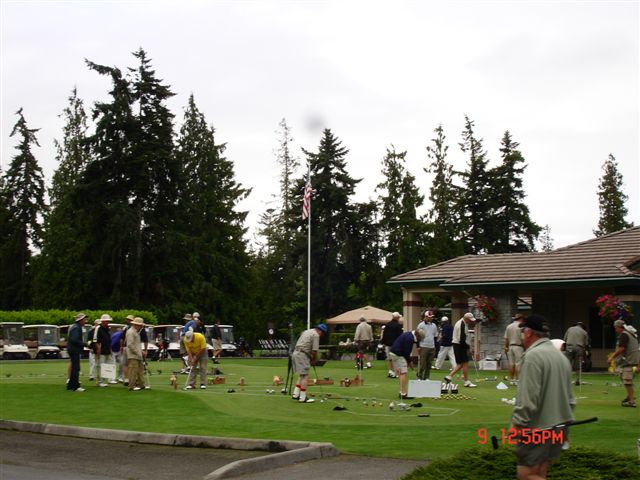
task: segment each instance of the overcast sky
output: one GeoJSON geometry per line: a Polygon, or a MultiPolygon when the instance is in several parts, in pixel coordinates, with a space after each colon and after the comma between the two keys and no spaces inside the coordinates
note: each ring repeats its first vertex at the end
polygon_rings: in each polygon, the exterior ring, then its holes
{"type": "Polygon", "coordinates": [[[630,221],[640,225],[639,108],[639,1],[348,1],[70,1],[1,1],[1,144],[3,172],[15,154],[15,138],[8,138],[21,106],[31,128],[37,128],[41,147],[33,150],[49,181],[55,167],[53,139],[62,137],[60,114],[74,85],[88,110],[96,100],[106,99],[110,81],[87,68],[83,59],[123,68],[137,65],[131,52],[144,47],[159,77],[177,94],[169,103],[179,125],[189,94],[194,93],[196,103],[216,129],[218,142],[227,143],[227,157],[235,163],[237,180],[254,191],[242,207],[250,212],[248,225],[253,226],[273,195],[278,194],[276,150],[278,122],[284,117],[292,129],[294,146],[317,151],[322,127],[329,127],[348,149],[347,169],[354,178],[362,178],[356,200],[374,197],[386,148],[393,144],[399,152],[407,149],[407,166],[428,198],[431,177],[422,170],[428,164],[426,149],[438,124],[442,124],[449,144],[449,161],[462,170],[467,158],[459,150],[465,114],[475,121],[476,135],[483,139],[492,166],[499,162],[499,141],[508,129],[528,164],[524,179],[532,219],[540,225],[549,224],[556,248],[591,238],[598,219],[597,187],[603,162],[612,152],[624,177],[630,221]]]}

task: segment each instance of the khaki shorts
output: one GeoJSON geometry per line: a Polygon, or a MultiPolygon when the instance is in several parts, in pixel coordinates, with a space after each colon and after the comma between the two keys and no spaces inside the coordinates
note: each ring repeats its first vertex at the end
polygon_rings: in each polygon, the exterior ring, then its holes
{"type": "Polygon", "coordinates": [[[514,365],[518,366],[521,360],[524,350],[522,346],[518,345],[511,345],[508,350],[507,355],[510,365],[514,365]]]}
{"type": "Polygon", "coordinates": [[[310,359],[306,353],[298,351],[294,351],[291,356],[292,362],[293,372],[302,375],[308,375],[309,370],[311,366],[310,359]]]}
{"type": "Polygon", "coordinates": [[[401,374],[406,374],[408,370],[408,366],[405,357],[399,356],[390,351],[389,356],[392,362],[394,370],[398,371],[401,374]]]}
{"type": "Polygon", "coordinates": [[[222,344],[220,339],[212,339],[212,345],[215,351],[216,350],[221,350],[222,348],[222,344]]]}
{"type": "MultiPolygon", "coordinates": [[[[562,429],[555,429],[555,432],[558,436],[550,438],[543,442],[539,440],[537,441],[531,441],[527,444],[518,442],[515,449],[517,460],[517,465],[524,466],[534,466],[549,461],[551,462],[559,458],[562,451],[563,442],[558,439],[562,429]]],[[[564,439],[564,432],[561,437],[564,439]]],[[[528,440],[533,440],[530,436],[528,440]]],[[[538,434],[542,431],[537,430],[538,434]]]]}
{"type": "Polygon", "coordinates": [[[623,385],[633,385],[633,381],[634,375],[632,366],[623,366],[625,367],[620,367],[620,375],[621,381],[623,385]]]}

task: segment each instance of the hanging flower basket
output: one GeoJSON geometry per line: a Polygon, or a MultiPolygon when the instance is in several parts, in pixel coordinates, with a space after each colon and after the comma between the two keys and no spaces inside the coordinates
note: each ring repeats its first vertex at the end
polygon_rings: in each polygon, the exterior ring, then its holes
{"type": "Polygon", "coordinates": [[[618,319],[626,320],[632,316],[631,307],[620,300],[615,295],[607,294],[599,297],[595,302],[599,309],[598,314],[605,322],[612,322],[618,319]]]}
{"type": "Polygon", "coordinates": [[[497,322],[498,318],[498,313],[496,307],[496,298],[483,295],[479,295],[474,297],[476,302],[476,307],[479,312],[490,322],[497,322]]]}

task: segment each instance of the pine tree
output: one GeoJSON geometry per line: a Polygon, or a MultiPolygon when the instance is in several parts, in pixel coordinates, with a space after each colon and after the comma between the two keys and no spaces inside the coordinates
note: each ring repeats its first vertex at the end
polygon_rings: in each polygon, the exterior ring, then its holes
{"type": "MultiPolygon", "coordinates": [[[[338,313],[350,305],[347,296],[348,286],[357,282],[360,272],[355,272],[351,269],[356,263],[353,257],[361,254],[356,247],[356,243],[350,235],[356,229],[360,230],[355,208],[350,201],[356,186],[360,181],[353,178],[346,172],[346,158],[348,151],[329,129],[325,129],[317,152],[303,150],[307,157],[310,168],[313,187],[311,240],[311,261],[312,294],[311,315],[312,319],[326,318],[338,313]]],[[[300,264],[306,266],[306,234],[303,241],[297,245],[296,251],[300,256],[300,264]]],[[[294,186],[301,200],[304,189],[305,179],[300,179],[294,186]]],[[[306,227],[300,217],[301,203],[295,207],[299,229],[306,227]]]]}
{"type": "Polygon", "coordinates": [[[139,226],[135,232],[135,245],[132,266],[132,285],[134,302],[156,306],[168,306],[176,300],[172,291],[181,269],[180,259],[172,255],[175,237],[175,219],[178,215],[177,204],[181,178],[181,167],[173,151],[173,115],[165,104],[174,94],[157,76],[145,51],[140,49],[132,54],[140,61],[137,69],[130,68],[133,106],[136,124],[132,147],[132,188],[130,202],[139,219],[139,226]]]}
{"type": "Polygon", "coordinates": [[[19,152],[12,160],[4,178],[3,200],[6,204],[10,220],[7,243],[2,247],[8,256],[7,270],[2,272],[12,282],[2,294],[4,298],[0,302],[10,308],[24,308],[30,305],[32,247],[41,247],[42,229],[42,219],[46,213],[44,178],[43,173],[32,151],[33,146],[39,146],[36,136],[37,129],[30,129],[24,117],[22,107],[16,113],[18,120],[9,136],[19,136],[19,144],[15,147],[19,152]]]}
{"type": "Polygon", "coordinates": [[[282,210],[286,211],[290,209],[291,204],[294,200],[292,197],[292,190],[293,178],[300,165],[298,159],[291,151],[291,147],[293,140],[291,133],[291,129],[288,125],[284,117],[279,124],[280,130],[276,132],[279,136],[278,142],[279,146],[276,152],[277,160],[281,168],[280,177],[280,192],[282,203],[282,210]]]}
{"type": "Polygon", "coordinates": [[[482,143],[482,139],[477,139],[474,130],[474,122],[465,115],[465,127],[462,134],[463,142],[459,144],[463,152],[468,153],[469,157],[466,171],[458,173],[464,184],[459,194],[458,210],[460,217],[460,230],[466,253],[474,254],[485,253],[490,250],[492,242],[491,234],[494,229],[492,225],[494,221],[491,214],[491,203],[490,199],[493,183],[487,168],[488,162],[482,143]]]}
{"type": "Polygon", "coordinates": [[[495,242],[487,249],[488,253],[526,252],[533,250],[535,241],[541,228],[530,219],[528,206],[524,203],[525,194],[523,188],[522,176],[526,168],[522,154],[518,149],[519,144],[512,140],[510,133],[506,131],[501,142],[502,163],[491,171],[490,177],[494,179],[494,188],[491,196],[492,210],[492,221],[490,225],[495,229],[491,235],[495,242]]]}
{"type": "Polygon", "coordinates": [[[90,159],[87,142],[87,118],[83,103],[77,94],[77,89],[73,88],[71,95],[68,99],[68,105],[61,116],[65,121],[62,141],[54,140],[54,144],[57,152],[56,158],[58,166],[53,176],[51,188],[49,192],[51,206],[54,208],[62,199],[77,183],[90,159]]]}
{"type": "Polygon", "coordinates": [[[248,268],[249,260],[244,235],[246,231],[244,224],[247,212],[237,211],[239,202],[247,196],[249,191],[236,181],[233,163],[224,157],[225,144],[215,144],[215,128],[207,126],[205,118],[196,105],[191,94],[177,143],[177,158],[184,167],[185,183],[180,197],[181,209],[186,220],[183,226],[183,234],[191,253],[188,258],[184,258],[184,267],[189,272],[191,288],[186,291],[184,301],[194,303],[214,317],[236,322],[245,322],[248,318],[245,296],[249,272],[248,268]]]}
{"type": "Polygon", "coordinates": [[[600,215],[598,223],[598,227],[593,233],[597,237],[632,227],[633,223],[626,222],[627,209],[625,206],[628,197],[623,191],[623,179],[622,175],[618,170],[618,166],[617,161],[613,155],[609,154],[608,158],[604,163],[602,168],[604,173],[600,179],[598,190],[599,207],[600,215]]]}
{"type": "Polygon", "coordinates": [[[429,196],[431,207],[427,215],[429,232],[432,238],[430,242],[430,256],[429,263],[437,263],[463,254],[463,250],[458,227],[459,219],[456,209],[456,198],[460,191],[452,182],[453,170],[451,165],[446,162],[448,147],[445,143],[446,138],[441,124],[434,129],[435,136],[432,140],[433,145],[427,146],[427,154],[432,163],[424,169],[426,173],[434,174],[429,196]]]}
{"type": "Polygon", "coordinates": [[[544,252],[550,252],[554,250],[553,240],[551,236],[551,231],[550,227],[547,223],[543,228],[539,239],[541,244],[541,250],[544,252]]]}
{"type": "Polygon", "coordinates": [[[415,177],[406,171],[405,164],[406,151],[398,153],[393,146],[388,150],[382,162],[382,174],[385,181],[376,187],[380,192],[379,201],[381,216],[379,223],[380,233],[382,240],[382,258],[385,266],[384,272],[385,278],[424,266],[427,259],[426,250],[426,231],[425,224],[417,217],[417,209],[422,206],[424,199],[415,183],[415,177]]]}
{"type": "Polygon", "coordinates": [[[93,280],[80,295],[89,307],[107,306],[114,308],[137,306],[137,297],[139,276],[134,273],[140,255],[139,244],[136,240],[141,227],[140,201],[132,192],[140,192],[140,176],[146,175],[146,170],[132,154],[134,147],[134,140],[138,134],[138,123],[132,110],[133,94],[130,82],[117,67],[109,67],[87,61],[88,67],[100,74],[111,77],[112,86],[109,102],[96,102],[93,109],[93,118],[96,123],[94,134],[88,138],[92,160],[88,165],[72,199],[73,206],[78,212],[78,228],[75,235],[85,239],[83,257],[87,270],[85,274],[93,280]]]}
{"type": "Polygon", "coordinates": [[[83,264],[83,254],[87,249],[85,237],[78,235],[80,219],[84,217],[85,212],[73,205],[73,199],[90,159],[87,142],[87,120],[82,101],[74,88],[65,108],[61,116],[64,120],[62,141],[55,140],[58,166],[54,173],[50,191],[51,209],[45,220],[42,249],[34,264],[33,297],[34,306],[45,308],[72,308],[83,309],[89,306],[85,302],[85,290],[93,284],[93,279],[86,277],[86,271],[77,267],[83,264]]]}

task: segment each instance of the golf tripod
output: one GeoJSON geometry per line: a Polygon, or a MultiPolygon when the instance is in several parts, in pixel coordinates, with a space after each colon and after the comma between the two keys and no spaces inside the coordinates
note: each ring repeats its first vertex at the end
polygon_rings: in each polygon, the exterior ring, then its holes
{"type": "Polygon", "coordinates": [[[292,391],[293,377],[294,377],[292,369],[292,362],[291,353],[290,351],[288,355],[287,376],[285,382],[285,386],[281,391],[282,394],[288,394],[290,395],[292,391]]]}

